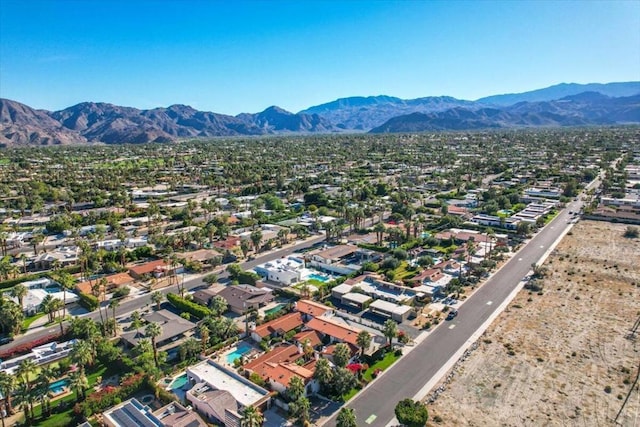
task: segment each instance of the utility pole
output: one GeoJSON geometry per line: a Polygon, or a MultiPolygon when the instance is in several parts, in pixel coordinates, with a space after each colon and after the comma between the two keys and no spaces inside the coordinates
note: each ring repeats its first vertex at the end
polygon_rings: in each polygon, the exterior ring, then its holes
{"type": "Polygon", "coordinates": [[[637,387],[639,378],[640,378],[640,365],[639,365],[635,379],[627,394],[627,395],[623,403],[614,420],[614,423],[617,424],[618,419],[620,416],[630,397],[633,392],[633,390],[637,387]]]}

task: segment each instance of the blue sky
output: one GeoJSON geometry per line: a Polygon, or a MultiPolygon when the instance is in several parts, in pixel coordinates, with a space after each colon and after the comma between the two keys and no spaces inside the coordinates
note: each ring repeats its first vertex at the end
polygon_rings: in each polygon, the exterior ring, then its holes
{"type": "Polygon", "coordinates": [[[341,97],[385,94],[405,98],[445,95],[466,99],[536,89],[563,82],[585,83],[640,80],[640,1],[461,1],[250,1],[163,0],[149,1],[122,0],[0,0],[0,97],[13,99],[37,108],[57,110],[88,100],[142,108],[186,104],[198,109],[229,114],[258,112],[273,104],[294,112],[341,97]]]}

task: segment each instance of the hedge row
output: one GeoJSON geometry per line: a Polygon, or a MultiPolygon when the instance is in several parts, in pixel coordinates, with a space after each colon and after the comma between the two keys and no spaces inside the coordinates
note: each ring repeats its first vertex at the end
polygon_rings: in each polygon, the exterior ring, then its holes
{"type": "Polygon", "coordinates": [[[0,353],[0,359],[5,360],[20,355],[30,352],[32,348],[48,343],[52,341],[56,340],[62,336],[58,333],[54,333],[32,341],[26,342],[0,353]]]}
{"type": "MultiPolygon", "coordinates": [[[[43,277],[50,276],[51,272],[49,271],[35,273],[0,282],[0,289],[5,289],[10,288],[16,285],[27,281],[31,281],[39,279],[43,277]]],[[[71,274],[76,274],[80,272],[81,268],[80,266],[70,266],[72,267],[67,267],[61,270],[67,272],[71,274]]]]}
{"type": "Polygon", "coordinates": [[[97,309],[99,306],[99,302],[98,298],[93,295],[80,292],[79,293],[79,300],[78,302],[81,306],[89,311],[93,311],[97,309]]]}
{"type": "Polygon", "coordinates": [[[167,300],[175,307],[183,312],[187,312],[192,315],[200,319],[212,314],[211,310],[201,305],[185,299],[177,295],[172,293],[167,293],[167,300]]]}

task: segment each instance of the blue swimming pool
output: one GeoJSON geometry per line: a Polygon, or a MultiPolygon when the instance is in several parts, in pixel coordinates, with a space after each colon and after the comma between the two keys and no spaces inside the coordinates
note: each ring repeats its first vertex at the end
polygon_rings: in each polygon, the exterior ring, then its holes
{"type": "Polygon", "coordinates": [[[314,273],[310,275],[309,275],[308,279],[312,279],[323,282],[326,282],[330,280],[330,278],[319,274],[314,273]]]}
{"type": "Polygon", "coordinates": [[[228,364],[232,365],[235,361],[236,360],[240,358],[245,354],[251,351],[253,347],[246,343],[242,342],[240,342],[237,347],[234,351],[226,355],[226,360],[228,364]]]}
{"type": "Polygon", "coordinates": [[[49,388],[53,394],[59,394],[63,392],[64,392],[65,388],[68,387],[69,382],[67,379],[63,379],[54,382],[49,385],[49,388]]]}
{"type": "Polygon", "coordinates": [[[62,292],[62,288],[58,286],[54,285],[53,286],[49,286],[45,288],[45,291],[48,293],[53,293],[62,292]]]}
{"type": "Polygon", "coordinates": [[[170,387],[171,390],[180,389],[188,382],[188,378],[186,374],[186,373],[177,377],[171,382],[170,387]]]}

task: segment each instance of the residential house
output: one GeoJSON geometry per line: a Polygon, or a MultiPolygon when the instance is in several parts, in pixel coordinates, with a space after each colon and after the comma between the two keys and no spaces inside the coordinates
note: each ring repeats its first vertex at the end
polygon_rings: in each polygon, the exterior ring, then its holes
{"type": "Polygon", "coordinates": [[[314,317],[319,317],[323,316],[328,313],[333,313],[334,309],[321,303],[310,300],[303,299],[295,302],[295,311],[299,312],[303,314],[303,320],[307,321],[314,317]]]}
{"type": "Polygon", "coordinates": [[[314,251],[308,253],[309,265],[320,270],[341,275],[347,275],[359,270],[361,266],[350,259],[359,249],[356,245],[339,245],[314,251]]]}
{"type": "Polygon", "coordinates": [[[289,387],[290,380],[294,377],[299,377],[305,385],[305,393],[310,394],[319,391],[319,384],[313,380],[314,369],[310,369],[306,364],[299,365],[297,362],[302,360],[304,356],[301,346],[293,345],[283,345],[277,347],[244,365],[243,368],[251,373],[255,373],[258,375],[276,391],[283,392],[289,387]]]}
{"type": "Polygon", "coordinates": [[[251,336],[257,343],[268,337],[275,336],[280,336],[303,326],[303,321],[302,314],[298,312],[288,314],[255,327],[251,332],[251,336]]]}
{"type": "Polygon", "coordinates": [[[324,318],[314,318],[305,324],[306,329],[314,330],[319,333],[322,337],[329,337],[329,343],[343,342],[353,346],[357,349],[358,348],[357,337],[361,330],[355,327],[349,326],[331,318],[322,317],[324,318]]]}
{"type": "Polygon", "coordinates": [[[241,285],[227,286],[221,289],[216,295],[223,298],[227,301],[229,309],[233,312],[239,314],[243,314],[252,309],[257,309],[266,305],[274,299],[274,297],[271,289],[267,288],[259,288],[246,284],[239,284],[241,285]]]}
{"type": "MultiPolygon", "coordinates": [[[[178,345],[177,341],[187,336],[195,330],[196,324],[179,316],[163,308],[142,317],[145,321],[159,324],[162,331],[161,335],[156,338],[157,347],[166,350],[174,347],[178,345]]],[[[133,348],[141,339],[145,338],[145,332],[147,324],[138,330],[134,330],[122,333],[121,337],[123,341],[133,348]]]]}
{"type": "Polygon", "coordinates": [[[281,284],[288,286],[298,282],[302,279],[302,274],[305,267],[304,260],[291,256],[279,259],[255,266],[254,270],[257,274],[269,281],[281,284]]]}
{"type": "Polygon", "coordinates": [[[172,402],[153,412],[157,419],[159,419],[164,426],[171,427],[207,427],[207,425],[197,413],[189,409],[187,409],[178,402],[172,402]]]}
{"type": "Polygon", "coordinates": [[[134,266],[129,268],[129,274],[136,279],[140,280],[150,276],[161,277],[169,274],[173,272],[174,266],[170,269],[168,264],[163,260],[159,259],[134,266]]]}
{"type": "Polygon", "coordinates": [[[164,425],[161,420],[156,417],[150,407],[139,402],[136,398],[132,398],[103,412],[102,421],[108,427],[159,427],[163,427],[164,425]]]}
{"type": "MultiPolygon", "coordinates": [[[[128,273],[124,272],[103,277],[106,279],[106,286],[100,286],[100,294],[105,294],[110,293],[123,286],[129,286],[134,283],[134,279],[128,273]]],[[[76,285],[76,290],[85,294],[93,294],[93,286],[102,282],[101,279],[93,279],[95,280],[81,282],[76,285]]]]}
{"type": "Polygon", "coordinates": [[[230,370],[207,358],[198,364],[188,367],[186,371],[188,381],[193,387],[186,394],[186,398],[194,408],[208,420],[221,423],[227,427],[238,427],[240,419],[239,415],[245,407],[252,406],[260,410],[264,410],[268,408],[270,401],[270,395],[268,391],[230,370]],[[225,392],[227,393],[211,393],[215,391],[225,392]],[[233,402],[229,396],[233,397],[233,402]]]}

